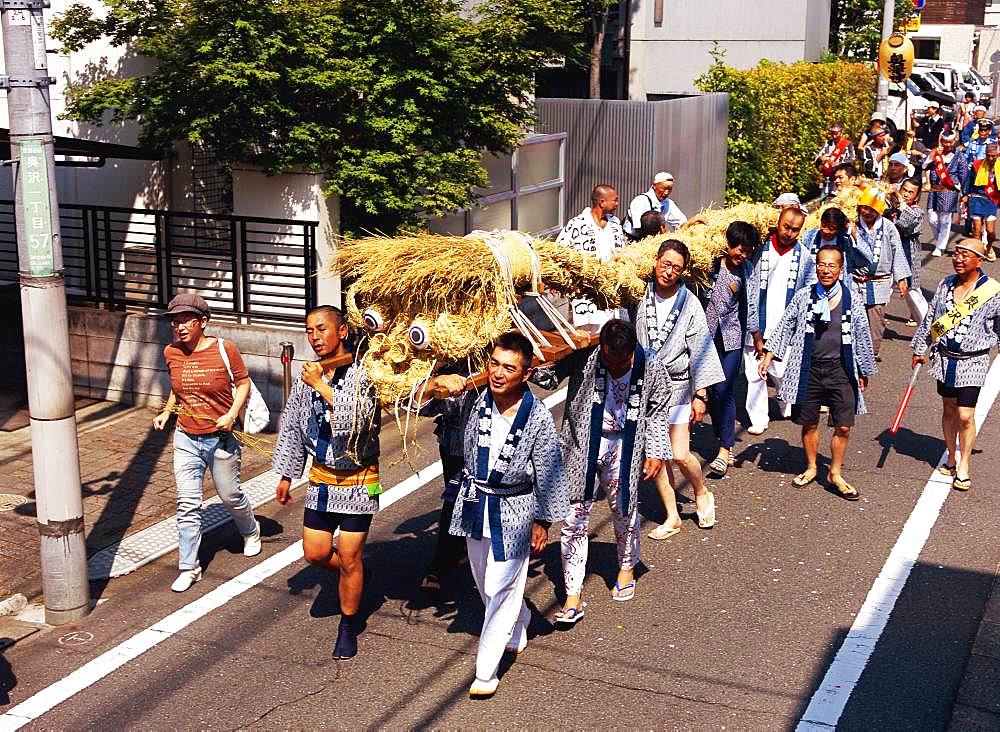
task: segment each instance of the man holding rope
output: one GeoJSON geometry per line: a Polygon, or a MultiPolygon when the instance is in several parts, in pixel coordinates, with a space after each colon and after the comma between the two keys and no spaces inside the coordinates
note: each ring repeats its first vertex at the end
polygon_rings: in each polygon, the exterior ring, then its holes
{"type": "MultiPolygon", "coordinates": [[[[293,385],[282,417],[272,463],[274,472],[282,476],[276,488],[276,498],[283,506],[291,502],[291,480],[302,475],[307,457],[313,457],[305,499],[302,534],[304,557],[311,564],[337,572],[341,619],[332,657],[339,659],[351,658],[357,654],[358,613],[364,584],[363,550],[373,516],[378,511],[381,488],[378,468],[380,423],[378,402],[366,372],[355,362],[340,366],[327,366],[308,361],[293,385]],[[339,537],[335,547],[333,534],[339,529],[339,537]]],[[[345,356],[348,327],[342,312],[336,307],[325,305],[310,310],[306,317],[306,334],[315,354],[322,361],[345,356]]]]}
{"type": "Polygon", "coordinates": [[[975,408],[990,363],[989,350],[997,344],[1000,328],[1000,283],[983,273],[981,266],[986,254],[986,247],[980,239],[967,238],[959,241],[952,256],[952,264],[955,274],[942,278],[923,321],[911,340],[913,369],[927,362],[928,349],[931,355],[931,374],[937,381],[937,390],[943,401],[942,429],[948,453],[946,461],[939,469],[942,474],[953,477],[953,488],[967,492],[971,486],[969,463],[976,437],[975,408]]]}

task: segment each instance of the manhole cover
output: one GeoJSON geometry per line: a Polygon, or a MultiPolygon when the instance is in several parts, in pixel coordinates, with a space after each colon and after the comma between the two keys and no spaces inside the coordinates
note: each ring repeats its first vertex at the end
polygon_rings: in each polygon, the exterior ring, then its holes
{"type": "Polygon", "coordinates": [[[13,494],[0,494],[0,512],[12,510],[19,506],[27,503],[28,499],[24,496],[13,494]]]}

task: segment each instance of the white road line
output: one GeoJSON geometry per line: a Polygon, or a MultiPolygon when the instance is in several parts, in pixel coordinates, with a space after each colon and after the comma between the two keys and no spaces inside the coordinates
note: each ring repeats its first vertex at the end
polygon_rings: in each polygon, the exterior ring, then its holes
{"type": "MultiPolygon", "coordinates": [[[[303,557],[302,542],[298,541],[147,628],[115,647],[88,662],[59,681],[38,692],[0,716],[0,732],[12,732],[31,722],[203,617],[303,557]]],[[[399,483],[380,498],[380,510],[384,509],[442,475],[442,462],[437,461],[399,483]]],[[[565,387],[544,399],[545,406],[551,408],[565,400],[567,391],[565,387]]]]}
{"type": "MultiPolygon", "coordinates": [[[[816,732],[835,728],[884,630],[896,602],[951,490],[951,480],[943,476],[934,469],[880,573],[877,577],[842,644],[796,728],[796,732],[816,732]]],[[[996,358],[991,365],[978,401],[975,415],[977,434],[1000,392],[1000,358],[996,358]]],[[[947,453],[943,453],[941,463],[946,459],[947,453]]]]}

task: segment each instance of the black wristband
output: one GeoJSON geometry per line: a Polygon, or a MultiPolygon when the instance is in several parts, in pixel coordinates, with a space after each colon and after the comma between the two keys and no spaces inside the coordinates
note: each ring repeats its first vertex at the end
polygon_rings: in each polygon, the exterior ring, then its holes
{"type": "Polygon", "coordinates": [[[546,521],[535,519],[533,522],[543,527],[544,529],[549,530],[552,524],[552,521],[546,521]]]}
{"type": "Polygon", "coordinates": [[[706,405],[708,402],[707,396],[699,394],[694,394],[692,398],[703,401],[706,405]]]}

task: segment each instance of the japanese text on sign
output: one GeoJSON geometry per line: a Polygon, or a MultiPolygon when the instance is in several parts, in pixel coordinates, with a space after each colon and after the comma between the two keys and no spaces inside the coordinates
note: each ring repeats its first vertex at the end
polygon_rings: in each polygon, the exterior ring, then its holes
{"type": "Polygon", "coordinates": [[[48,173],[43,145],[41,138],[30,138],[21,141],[19,146],[18,175],[21,192],[21,213],[28,257],[28,269],[32,276],[51,276],[54,271],[54,261],[48,173]]]}

